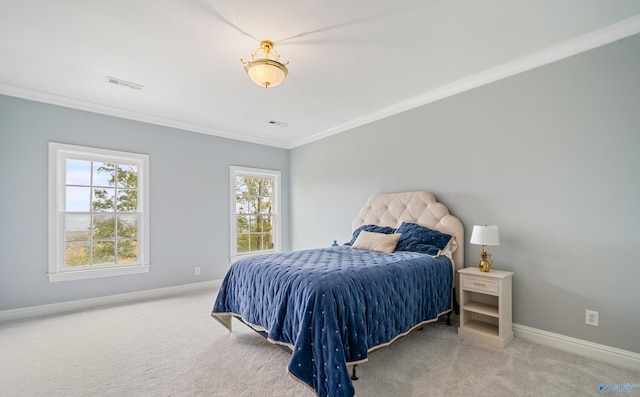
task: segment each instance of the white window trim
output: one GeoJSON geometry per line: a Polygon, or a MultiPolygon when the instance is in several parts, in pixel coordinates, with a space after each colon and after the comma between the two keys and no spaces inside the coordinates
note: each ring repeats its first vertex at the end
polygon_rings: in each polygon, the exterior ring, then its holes
{"type": "Polygon", "coordinates": [[[149,160],[149,155],[49,142],[49,225],[48,229],[49,239],[49,265],[48,280],[52,282],[144,273],[149,271],[149,160]],[[99,160],[103,157],[104,162],[126,162],[138,165],[138,204],[140,216],[140,224],[138,240],[139,258],[139,263],[130,265],[102,266],[89,269],[71,270],[64,268],[64,233],[62,221],[65,203],[65,173],[66,165],[65,160],[70,157],[78,159],[99,160]]]}
{"type": "Polygon", "coordinates": [[[281,209],[280,205],[281,197],[281,171],[273,170],[236,166],[230,166],[230,259],[233,263],[236,259],[272,252],[281,252],[281,209]],[[256,252],[244,253],[237,253],[237,226],[236,221],[235,182],[237,176],[246,176],[269,177],[274,178],[275,182],[274,201],[271,205],[275,212],[274,221],[274,249],[256,252]]]}

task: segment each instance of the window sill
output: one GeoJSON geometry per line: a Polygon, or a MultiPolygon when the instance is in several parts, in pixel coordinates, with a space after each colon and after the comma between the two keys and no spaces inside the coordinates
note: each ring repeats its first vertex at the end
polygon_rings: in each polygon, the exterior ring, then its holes
{"type": "Polygon", "coordinates": [[[96,278],[134,274],[145,273],[149,272],[150,265],[135,265],[133,266],[114,267],[108,268],[102,268],[86,270],[68,271],[56,273],[48,273],[49,282],[54,282],[75,280],[96,278]]]}

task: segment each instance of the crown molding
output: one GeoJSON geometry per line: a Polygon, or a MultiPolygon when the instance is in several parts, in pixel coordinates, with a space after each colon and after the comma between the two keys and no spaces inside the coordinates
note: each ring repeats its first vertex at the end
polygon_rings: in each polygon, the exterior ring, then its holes
{"type": "Polygon", "coordinates": [[[210,135],[234,140],[287,149],[287,145],[282,142],[268,139],[258,138],[253,136],[216,129],[147,114],[143,113],[99,104],[53,94],[0,83],[0,94],[49,104],[79,110],[110,116],[182,130],[210,135]]]}
{"type": "Polygon", "coordinates": [[[288,142],[276,141],[228,131],[201,126],[142,113],[98,104],[80,100],[8,85],[0,84],[0,94],[7,95],[70,108],[173,128],[251,143],[287,149],[291,149],[385,118],[488,84],[537,68],[616,41],[640,33],[640,15],[635,16],[556,45],[448,84],[441,86],[422,94],[339,125],[305,138],[288,142]]]}
{"type": "Polygon", "coordinates": [[[306,138],[292,142],[287,148],[291,149],[306,144],[400,113],[470,90],[485,85],[579,54],[636,34],[640,33],[640,14],[627,19],[531,54],[492,68],[479,73],[439,87],[420,95],[368,114],[306,138]]]}

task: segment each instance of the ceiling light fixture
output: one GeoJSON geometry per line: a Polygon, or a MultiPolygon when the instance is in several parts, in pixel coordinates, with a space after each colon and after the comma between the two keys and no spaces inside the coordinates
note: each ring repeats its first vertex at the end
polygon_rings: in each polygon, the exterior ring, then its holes
{"type": "Polygon", "coordinates": [[[247,62],[241,59],[245,70],[253,82],[266,88],[270,87],[274,87],[280,84],[288,74],[286,66],[289,62],[284,64],[280,62],[280,56],[273,50],[274,44],[271,40],[263,40],[260,45],[251,56],[251,61],[247,62]],[[259,51],[265,53],[263,58],[256,58],[259,51]],[[272,59],[269,55],[273,55],[272,59]]]}

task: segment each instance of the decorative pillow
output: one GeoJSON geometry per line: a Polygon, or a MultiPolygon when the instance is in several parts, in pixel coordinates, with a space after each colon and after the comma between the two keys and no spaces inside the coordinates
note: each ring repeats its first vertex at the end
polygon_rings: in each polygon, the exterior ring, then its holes
{"type": "Polygon", "coordinates": [[[421,253],[433,256],[437,256],[441,250],[444,250],[452,239],[452,236],[414,223],[403,222],[396,232],[402,234],[395,251],[404,251],[421,253]]]}
{"type": "Polygon", "coordinates": [[[353,233],[352,240],[344,245],[353,245],[361,231],[374,232],[376,233],[391,234],[395,233],[396,229],[395,228],[379,226],[371,224],[366,224],[368,225],[363,225],[357,228],[353,233]]]}
{"type": "Polygon", "coordinates": [[[400,234],[389,234],[370,232],[362,230],[359,234],[354,243],[352,248],[376,251],[386,253],[392,253],[394,250],[401,236],[400,234]]]}

